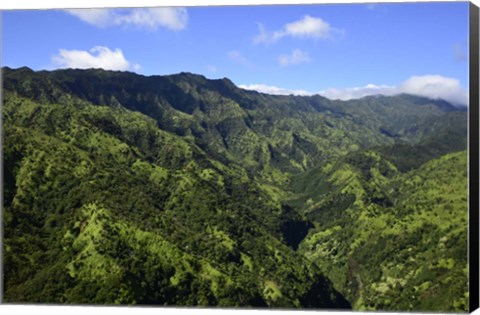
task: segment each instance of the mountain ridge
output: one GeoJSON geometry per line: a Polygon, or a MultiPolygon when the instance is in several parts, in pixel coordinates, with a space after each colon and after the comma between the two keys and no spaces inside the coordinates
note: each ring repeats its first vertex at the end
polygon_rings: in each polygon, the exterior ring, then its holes
{"type": "MultiPolygon", "coordinates": [[[[233,86],[238,89],[253,93],[276,96],[287,96],[304,97],[308,98],[313,97],[320,97],[331,101],[344,102],[349,102],[350,100],[331,99],[318,93],[314,93],[310,95],[296,95],[292,94],[288,95],[283,95],[273,94],[242,88],[238,86],[230,79],[226,77],[220,78],[209,78],[204,75],[186,71],[183,71],[178,73],[158,75],[146,75],[126,70],[105,70],[101,68],[91,68],[87,69],[75,68],[71,68],[51,70],[40,70],[36,71],[26,66],[16,68],[12,68],[4,65],[1,70],[9,72],[11,71],[15,72],[22,71],[29,73],[43,73],[69,71],[84,71],[91,72],[102,71],[123,74],[128,74],[148,78],[168,77],[172,78],[185,77],[191,77],[213,82],[223,82],[229,86],[233,86]]],[[[459,109],[465,112],[468,108],[468,105],[454,105],[440,98],[431,98],[424,96],[401,92],[394,95],[386,95],[382,94],[370,95],[352,99],[355,100],[382,97],[406,97],[416,99],[421,103],[418,104],[424,104],[431,102],[438,104],[441,106],[445,106],[451,110],[459,109]]]]}
{"type": "MultiPolygon", "coordinates": [[[[306,139],[297,131],[293,131],[289,125],[304,124],[302,133],[314,134],[319,142],[318,136],[325,137],[329,134],[330,119],[342,120],[342,124],[354,125],[358,132],[374,137],[375,142],[392,143],[392,134],[401,140],[402,133],[407,142],[417,141],[417,134],[407,131],[415,129],[415,124],[424,124],[422,116],[438,116],[445,113],[444,109],[431,104],[419,107],[401,98],[387,97],[367,103],[362,100],[356,100],[348,102],[332,101],[320,96],[305,97],[275,96],[239,89],[229,83],[226,88],[216,80],[207,80],[202,76],[195,75],[196,79],[201,79],[200,83],[190,82],[183,75],[147,77],[126,72],[116,72],[93,69],[94,70],[59,70],[52,72],[43,71],[38,73],[28,71],[32,78],[22,77],[24,88],[15,90],[25,97],[32,97],[39,101],[46,97],[45,102],[56,102],[69,95],[100,105],[121,106],[144,113],[157,120],[160,127],[182,136],[193,135],[197,138],[200,146],[213,141],[218,142],[215,154],[219,155],[224,151],[242,155],[247,154],[251,160],[262,151],[281,151],[270,153],[282,160],[286,150],[294,150],[297,157],[289,167],[303,169],[297,165],[303,161],[305,146],[315,149],[319,154],[319,149],[312,139],[306,139]],[[238,145],[229,142],[222,133],[234,126],[243,130],[250,130],[249,135],[270,136],[271,132],[281,132],[292,144],[282,144],[282,148],[276,148],[277,144],[273,143],[255,148],[252,152],[242,152],[238,145]],[[393,123],[400,111],[411,112],[409,120],[399,124],[393,123]],[[131,85],[118,86],[117,75],[131,85]],[[50,88],[41,85],[52,85],[53,90],[47,95],[41,95],[50,88]],[[131,96],[140,92],[145,95],[138,99],[131,96]],[[394,104],[400,109],[394,110],[388,108],[394,104]],[[379,129],[383,129],[383,134],[377,135],[379,129]],[[320,131],[318,123],[325,126],[320,131]],[[304,143],[302,148],[298,147],[299,142],[304,143]],[[102,91],[98,91],[98,86],[102,86],[102,91]]],[[[4,76],[4,89],[9,91],[9,84],[15,82],[15,72],[7,71],[4,76]]],[[[363,146],[372,141],[366,138],[344,146],[363,146]]],[[[349,136],[350,129],[342,130],[344,136],[349,136]]]]}

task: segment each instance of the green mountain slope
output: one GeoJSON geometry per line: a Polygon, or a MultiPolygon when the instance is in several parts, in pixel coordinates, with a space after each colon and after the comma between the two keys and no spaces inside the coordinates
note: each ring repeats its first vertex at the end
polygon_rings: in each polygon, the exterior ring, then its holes
{"type": "Polygon", "coordinates": [[[344,102],[319,97],[276,96],[238,89],[229,79],[211,80],[190,73],[146,77],[131,73],[94,70],[33,71],[27,68],[3,69],[4,104],[2,108],[4,132],[4,239],[5,301],[13,302],[99,303],[340,308],[370,309],[465,310],[466,262],[463,258],[466,223],[459,214],[466,208],[465,162],[467,112],[446,102],[407,95],[370,97],[344,102]],[[451,188],[446,195],[442,176],[453,172],[451,188]],[[435,265],[428,264],[427,259],[439,258],[435,265]],[[442,253],[432,245],[442,243],[442,253]]]}
{"type": "Polygon", "coordinates": [[[279,234],[256,218],[260,211],[264,214],[275,211],[268,203],[259,201],[261,193],[243,172],[211,160],[195,145],[158,129],[152,120],[143,115],[126,110],[92,105],[42,104],[7,94],[4,108],[5,170],[5,300],[10,302],[133,303],[188,305],[315,307],[331,307],[342,308],[350,306],[332,287],[315,266],[283,244],[279,234]]]}
{"type": "Polygon", "coordinates": [[[169,76],[155,76],[145,77],[129,73],[97,70],[67,70],[34,72],[26,68],[15,70],[5,68],[4,88],[25,97],[48,103],[78,102],[87,101],[93,104],[125,108],[143,113],[155,119],[159,128],[183,136],[194,137],[194,142],[211,156],[225,163],[241,163],[245,168],[266,180],[281,184],[290,173],[300,172],[358,149],[375,145],[392,144],[400,140],[413,144],[436,131],[429,127],[437,120],[453,114],[466,117],[466,113],[445,104],[423,98],[404,95],[393,97],[371,97],[347,102],[333,101],[319,96],[307,97],[269,95],[238,89],[229,79],[209,80],[202,76],[186,73],[169,76]]]}
{"type": "Polygon", "coordinates": [[[322,175],[330,189],[315,202],[313,198],[305,209],[307,215],[317,224],[300,246],[300,251],[320,265],[339,290],[344,293],[357,309],[376,310],[405,310],[466,311],[468,303],[467,242],[467,151],[448,154],[428,162],[418,169],[405,173],[398,172],[394,165],[382,159],[378,153],[370,151],[347,159],[322,175]]]}

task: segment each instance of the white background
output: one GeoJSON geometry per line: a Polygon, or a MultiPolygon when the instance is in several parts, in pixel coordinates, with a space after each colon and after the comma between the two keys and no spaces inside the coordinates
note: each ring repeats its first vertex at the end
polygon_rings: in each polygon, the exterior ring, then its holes
{"type": "MultiPolygon", "coordinates": [[[[187,314],[202,315],[212,314],[213,315],[265,315],[330,314],[334,315],[347,314],[355,314],[351,312],[319,311],[254,310],[197,309],[167,308],[135,307],[106,307],[76,306],[6,305],[0,305],[0,314],[13,314],[18,315],[22,314],[49,315],[94,315],[98,314],[107,315],[156,315],[161,313],[163,315],[183,315],[187,314]]],[[[236,5],[259,4],[304,4],[315,3],[352,3],[373,2],[375,1],[347,0],[326,0],[322,1],[308,0],[230,0],[199,0],[195,1],[191,0],[165,0],[161,1],[157,0],[64,0],[60,1],[46,0],[39,1],[25,0],[1,0],[0,5],[0,10],[7,9],[22,9],[71,8],[108,7],[131,7],[154,6],[182,6],[205,5],[236,5]]],[[[420,2],[413,0],[402,0],[401,2],[420,2]]],[[[472,2],[479,6],[480,0],[473,0],[472,2]]],[[[376,312],[373,314],[396,314],[398,313],[388,313],[376,312]]],[[[399,2],[401,1],[384,0],[380,2],[399,2]]],[[[480,309],[473,314],[480,315],[480,309]]],[[[436,2],[449,0],[435,0],[436,2]]]]}

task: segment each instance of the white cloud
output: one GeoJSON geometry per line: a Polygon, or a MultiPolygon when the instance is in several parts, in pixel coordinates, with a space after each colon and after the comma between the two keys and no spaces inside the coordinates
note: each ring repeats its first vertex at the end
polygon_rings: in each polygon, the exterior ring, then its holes
{"type": "Polygon", "coordinates": [[[228,54],[229,59],[241,65],[249,68],[253,66],[252,65],[251,62],[238,51],[236,50],[231,50],[233,51],[229,51],[228,54]]]}
{"type": "Polygon", "coordinates": [[[66,10],[66,12],[79,18],[83,21],[93,25],[102,27],[106,26],[111,23],[113,19],[112,16],[112,10],[108,9],[72,9],[70,10],[66,10]]]}
{"type": "Polygon", "coordinates": [[[299,49],[294,49],[291,54],[287,55],[282,55],[278,57],[279,64],[283,66],[292,65],[309,62],[310,58],[308,52],[305,52],[299,49]]]}
{"type": "Polygon", "coordinates": [[[293,90],[281,88],[275,86],[271,86],[263,84],[251,84],[249,85],[239,85],[239,87],[245,89],[250,90],[254,90],[263,93],[277,95],[291,95],[289,94],[305,96],[308,95],[312,95],[312,93],[302,90],[293,90]]]}
{"type": "Polygon", "coordinates": [[[157,8],[118,9],[78,9],[66,10],[68,13],[78,17],[83,21],[99,27],[129,25],[133,25],[142,28],[153,30],[163,27],[171,30],[178,31],[186,28],[188,21],[188,15],[187,10],[183,8],[165,7],[159,7],[157,8]]]}
{"type": "Polygon", "coordinates": [[[129,70],[136,71],[140,69],[139,64],[133,64],[124,58],[123,52],[119,49],[111,50],[107,47],[101,46],[96,46],[88,51],[78,50],[72,50],[60,49],[58,55],[52,56],[52,61],[55,66],[59,68],[75,68],[79,69],[98,68],[109,70],[120,70],[124,71],[129,70]]]}
{"type": "Polygon", "coordinates": [[[254,37],[254,44],[264,43],[268,43],[272,41],[271,37],[267,32],[265,29],[264,25],[260,23],[256,23],[258,24],[258,29],[259,33],[254,37]]]}
{"type": "Polygon", "coordinates": [[[303,18],[297,21],[285,24],[282,29],[270,33],[266,31],[264,26],[260,22],[258,25],[259,33],[254,38],[254,43],[257,44],[261,43],[268,44],[275,42],[280,39],[286,37],[304,38],[325,39],[333,37],[334,33],[342,33],[344,31],[331,27],[329,23],[321,19],[307,15],[306,14],[303,18]]]}
{"type": "Polygon", "coordinates": [[[465,105],[468,104],[468,93],[460,84],[459,80],[438,75],[426,75],[422,76],[413,76],[401,84],[398,88],[399,92],[406,93],[437,99],[442,99],[455,104],[461,104],[465,105]]]}
{"type": "Polygon", "coordinates": [[[369,84],[361,87],[339,88],[331,88],[318,92],[312,92],[301,90],[291,90],[262,84],[240,85],[241,88],[259,91],[263,93],[281,95],[287,95],[291,94],[298,95],[311,95],[318,94],[331,99],[347,100],[360,98],[372,95],[384,95],[389,96],[404,93],[435,99],[442,99],[456,105],[468,105],[468,93],[461,85],[457,79],[436,75],[424,75],[422,76],[413,76],[403,82],[397,86],[379,85],[369,84]]]}
{"type": "Polygon", "coordinates": [[[278,37],[288,36],[299,37],[305,37],[322,38],[324,39],[330,37],[331,28],[329,24],[320,18],[316,18],[306,15],[301,20],[286,24],[283,30],[275,34],[278,37]]]}
{"type": "Polygon", "coordinates": [[[216,66],[212,65],[207,65],[207,70],[210,72],[216,73],[218,72],[218,68],[216,66]]]}
{"type": "Polygon", "coordinates": [[[385,95],[391,95],[398,94],[395,86],[379,85],[369,84],[362,87],[340,88],[330,88],[321,92],[317,93],[328,98],[333,99],[347,100],[360,98],[371,95],[376,95],[380,94],[385,95]]]}
{"type": "Polygon", "coordinates": [[[459,80],[439,75],[425,75],[421,76],[413,76],[403,82],[397,86],[375,85],[371,84],[361,87],[337,89],[332,88],[318,93],[331,99],[337,99],[346,100],[364,97],[364,96],[381,94],[382,95],[394,95],[404,93],[435,99],[442,99],[457,105],[464,105],[468,104],[468,93],[461,85],[459,80]]]}

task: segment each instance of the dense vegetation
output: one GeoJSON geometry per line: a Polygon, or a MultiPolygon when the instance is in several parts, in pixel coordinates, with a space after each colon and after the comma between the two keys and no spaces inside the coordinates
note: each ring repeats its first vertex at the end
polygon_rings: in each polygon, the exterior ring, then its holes
{"type": "Polygon", "coordinates": [[[409,95],[368,97],[346,102],[329,100],[322,97],[275,96],[239,89],[229,79],[213,80],[187,73],[169,76],[140,76],[132,73],[94,70],[33,71],[27,68],[13,69],[3,68],[4,232],[4,299],[9,302],[193,305],[378,309],[393,310],[466,311],[468,298],[467,273],[467,183],[466,146],[467,112],[448,103],[409,95]]]}

